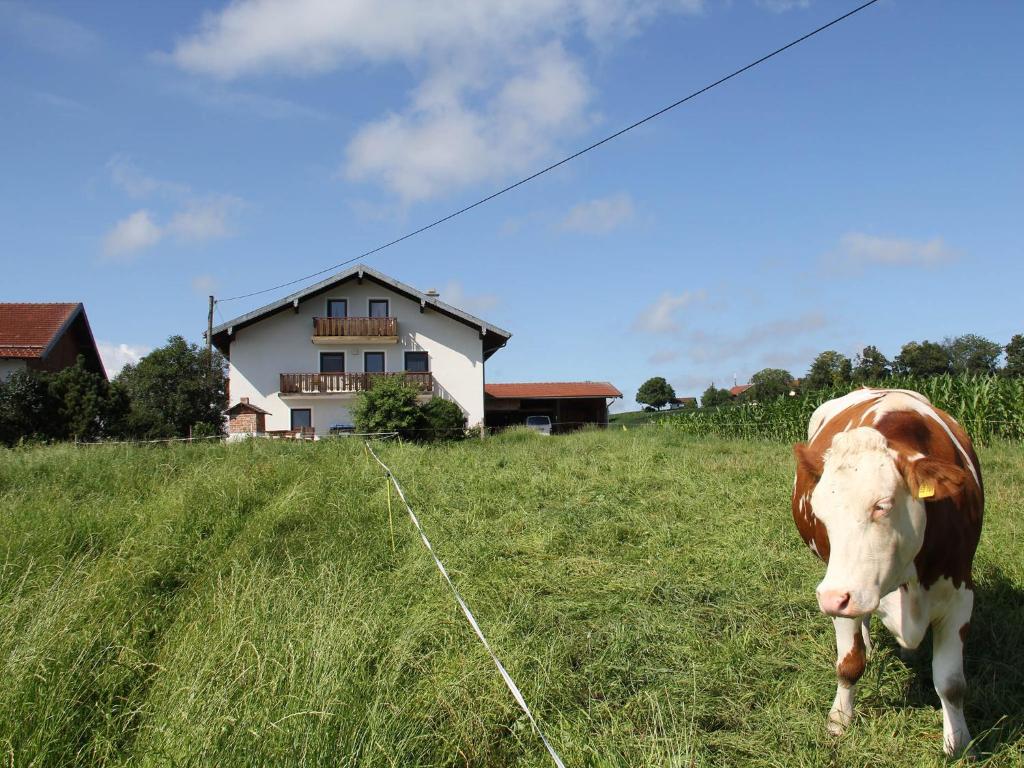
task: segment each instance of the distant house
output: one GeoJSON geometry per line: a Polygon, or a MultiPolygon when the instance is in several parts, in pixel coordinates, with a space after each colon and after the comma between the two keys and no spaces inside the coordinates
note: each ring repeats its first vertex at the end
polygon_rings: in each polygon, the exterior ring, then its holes
{"type": "Polygon", "coordinates": [[[484,421],[484,362],[507,343],[512,334],[442,301],[436,291],[421,291],[368,267],[359,264],[272,303],[213,328],[212,342],[229,360],[229,392],[232,404],[227,414],[229,434],[268,432],[308,437],[352,430],[355,398],[381,376],[400,377],[421,392],[421,401],[440,396],[459,404],[471,427],[484,421]]]}
{"type": "Polygon", "coordinates": [[[485,422],[488,427],[498,428],[524,424],[528,416],[549,416],[555,432],[572,431],[588,424],[607,425],[610,400],[624,397],[619,390],[608,382],[536,382],[532,383],[489,383],[485,385],[485,422]]]}
{"type": "Polygon", "coordinates": [[[737,385],[730,388],[729,393],[732,398],[736,398],[744,393],[754,385],[748,384],[742,385],[737,385]]]}
{"type": "Polygon", "coordinates": [[[672,410],[684,408],[697,408],[697,397],[677,397],[671,399],[669,402],[669,409],[672,410]]]}
{"type": "Polygon", "coordinates": [[[86,368],[107,377],[83,305],[79,303],[0,303],[0,381],[5,380],[16,371],[35,371],[56,372],[74,365],[80,354],[84,359],[86,368]]]}

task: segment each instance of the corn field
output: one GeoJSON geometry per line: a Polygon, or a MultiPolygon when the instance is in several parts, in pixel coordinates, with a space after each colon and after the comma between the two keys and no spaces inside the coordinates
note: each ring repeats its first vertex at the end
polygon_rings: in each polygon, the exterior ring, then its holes
{"type": "MultiPolygon", "coordinates": [[[[925,395],[934,404],[949,413],[965,428],[976,444],[985,445],[997,440],[1024,441],[1024,380],[991,376],[944,376],[925,379],[894,377],[876,386],[913,390],[925,395]]],[[[680,430],[693,435],[794,442],[806,439],[807,424],[812,413],[823,402],[843,395],[856,388],[852,386],[847,388],[816,391],[805,395],[762,403],[744,403],[672,414],[660,422],[661,426],[680,430]]]]}

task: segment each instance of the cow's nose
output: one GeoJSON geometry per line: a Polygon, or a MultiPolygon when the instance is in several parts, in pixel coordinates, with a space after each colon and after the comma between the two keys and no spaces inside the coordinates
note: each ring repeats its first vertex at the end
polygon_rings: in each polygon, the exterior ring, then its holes
{"type": "Polygon", "coordinates": [[[847,615],[850,607],[850,594],[848,591],[836,590],[825,590],[817,593],[818,600],[821,611],[827,615],[838,616],[843,616],[847,615]]]}

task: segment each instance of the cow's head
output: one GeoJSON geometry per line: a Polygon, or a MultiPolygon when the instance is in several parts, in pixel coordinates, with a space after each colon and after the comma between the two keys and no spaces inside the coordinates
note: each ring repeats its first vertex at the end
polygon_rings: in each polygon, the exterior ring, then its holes
{"type": "Polygon", "coordinates": [[[800,443],[793,448],[803,469],[819,479],[810,499],[814,514],[826,527],[830,548],[826,573],[816,590],[820,608],[824,613],[835,616],[855,617],[874,612],[883,595],[895,589],[912,575],[913,561],[923,543],[926,520],[925,499],[936,500],[955,495],[962,490],[966,474],[955,465],[906,452],[890,445],[880,432],[870,427],[861,427],[836,435],[830,448],[821,457],[800,443]]]}

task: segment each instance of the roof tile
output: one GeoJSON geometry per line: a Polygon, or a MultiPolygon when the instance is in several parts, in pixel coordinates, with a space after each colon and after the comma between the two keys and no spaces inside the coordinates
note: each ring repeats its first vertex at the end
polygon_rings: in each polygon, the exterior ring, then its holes
{"type": "Polygon", "coordinates": [[[485,393],[491,397],[500,398],[540,398],[623,397],[622,393],[609,382],[588,382],[538,382],[516,383],[490,383],[485,385],[485,393]]]}
{"type": "Polygon", "coordinates": [[[40,358],[53,339],[79,305],[74,303],[0,303],[0,357],[13,358],[40,358]]]}

